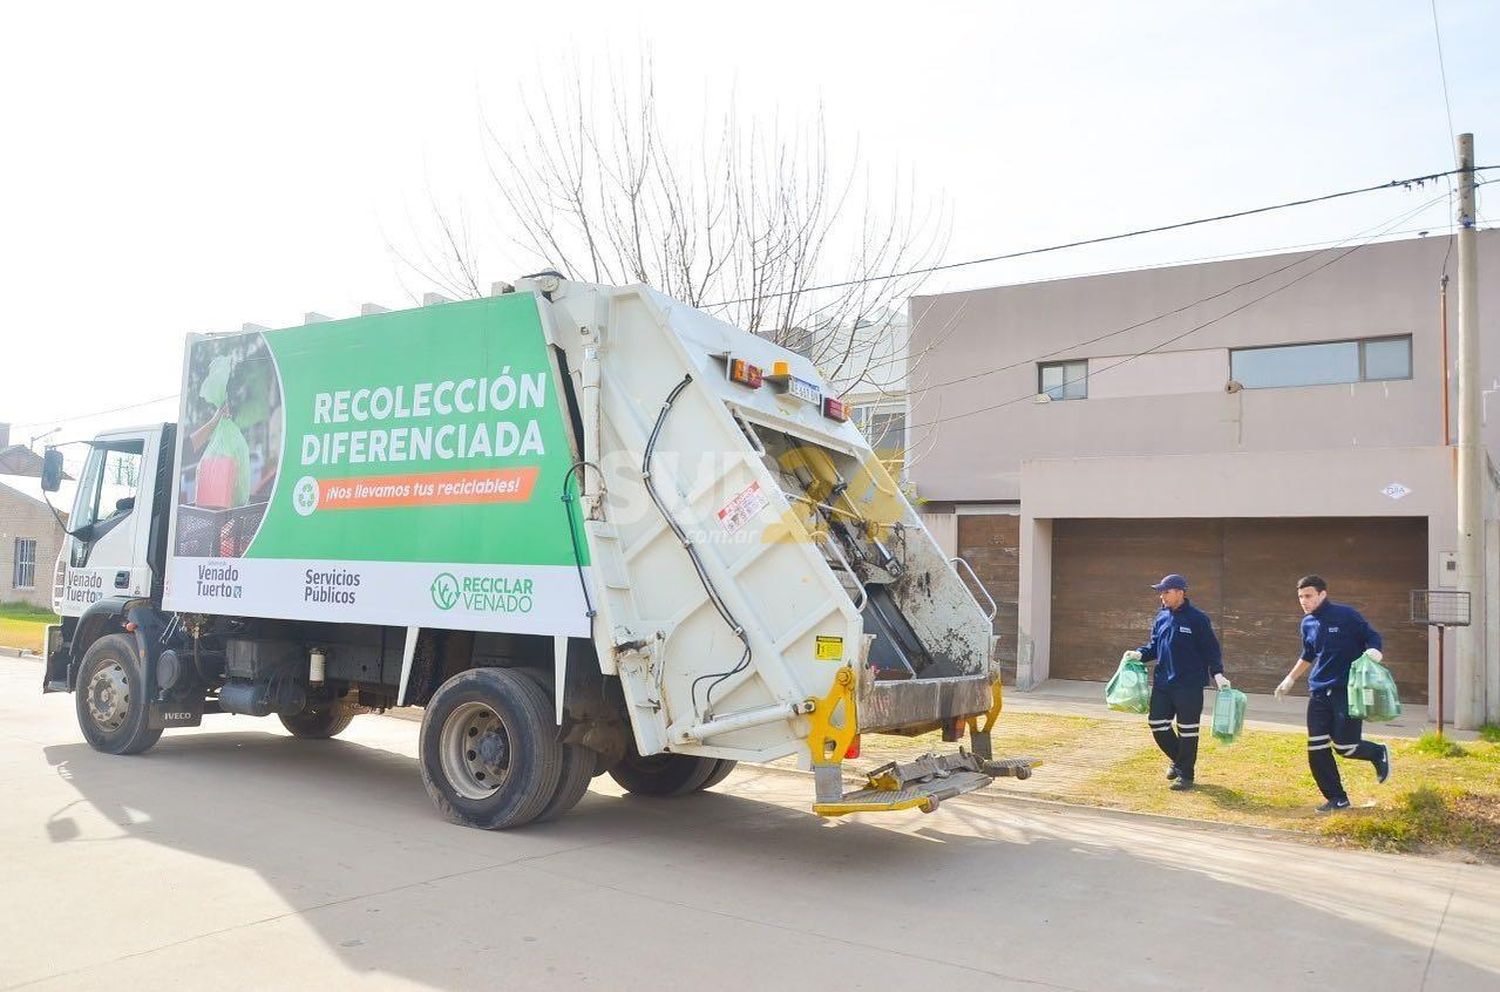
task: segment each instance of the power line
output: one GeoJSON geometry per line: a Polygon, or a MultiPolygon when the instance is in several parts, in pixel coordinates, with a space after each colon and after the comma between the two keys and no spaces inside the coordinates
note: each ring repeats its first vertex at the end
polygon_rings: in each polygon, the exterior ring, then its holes
{"type": "MultiPolygon", "coordinates": [[[[1088,369],[1083,381],[1150,354],[1243,311],[1289,288],[1335,264],[1367,246],[1379,237],[1378,233],[1364,241],[1347,249],[1320,265],[1252,299],[1137,353],[1132,354],[1100,369],[1088,369]]],[[[996,410],[1022,402],[1034,402],[1038,393],[1032,391],[1016,397],[976,409],[920,423],[908,425],[908,431],[920,428],[926,428],[996,410]]],[[[1382,227],[1395,227],[1444,197],[1440,196],[1406,213],[1382,227]]],[[[1015,365],[1030,364],[1024,361],[1015,365]]]]}
{"type": "MultiPolygon", "coordinates": [[[[1456,174],[1456,169],[1312,197],[1164,225],[996,255],[852,280],[704,305],[706,309],[802,293],[809,293],[912,275],[923,274],[1088,246],[1244,217],[1382,190],[1423,184],[1456,174]]],[[[176,398],[181,394],[175,393],[126,405],[59,418],[12,424],[16,428],[63,424],[138,408],[176,398]]],[[[1492,170],[1500,166],[1475,167],[1476,173],[1492,170]]]]}
{"type": "MultiPolygon", "coordinates": [[[[1324,202],[1381,190],[1417,186],[1456,174],[1459,170],[1454,169],[1420,176],[1391,180],[1384,183],[1157,226],[989,256],[819,285],[705,304],[706,309],[846,287],[915,275],[928,274],[976,265],[1107,243],[1150,234],[1160,233],[1324,202]]],[[[1500,167],[1476,167],[1476,172],[1500,167]]]]}
{"type": "Polygon", "coordinates": [[[1324,252],[1372,232],[1377,232],[1362,245],[1389,234],[1391,227],[1419,214],[1444,197],[1440,196],[1404,214],[1396,222],[1386,221],[1335,241],[1323,243],[1327,246],[1308,255],[1296,257],[1282,265],[1217,292],[1133,323],[1028,359],[993,368],[978,371],[938,383],[925,384],[908,392],[916,394],[986,377],[990,375],[1042,361],[1140,328],[1164,319],[1181,314],[1196,307],[1231,294],[1246,287],[1280,274],[1315,258],[1324,252]]]}
{"type": "MultiPolygon", "coordinates": [[[[1431,9],[1447,124],[1448,141],[1455,157],[1455,167],[1457,163],[1457,148],[1453,144],[1455,136],[1442,40],[1436,0],[1431,0],[1431,9]]],[[[1441,274],[1446,279],[1449,264],[1456,236],[1456,221],[1454,217],[1453,197],[1454,193],[1451,175],[1446,179],[1449,193],[1449,221],[1450,235],[1447,249],[1444,256],[1441,274]]]]}
{"type": "Polygon", "coordinates": [[[12,424],[12,428],[22,428],[49,425],[59,425],[85,419],[126,411],[177,398],[180,394],[175,393],[113,408],[78,414],[63,418],[48,419],[25,423],[12,424]]]}
{"type": "Polygon", "coordinates": [[[1446,72],[1445,61],[1436,0],[1431,0],[1431,8],[1445,107],[1447,118],[1449,138],[1451,142],[1455,134],[1451,109],[1451,102],[1446,72]]]}

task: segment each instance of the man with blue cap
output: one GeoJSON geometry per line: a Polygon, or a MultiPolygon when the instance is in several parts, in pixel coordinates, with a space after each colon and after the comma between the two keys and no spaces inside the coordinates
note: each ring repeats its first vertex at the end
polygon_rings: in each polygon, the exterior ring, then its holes
{"type": "Polygon", "coordinates": [[[1223,671],[1220,646],[1208,616],[1188,601],[1186,578],[1173,572],[1151,587],[1159,594],[1161,609],[1154,620],[1150,641],[1125,655],[1131,660],[1156,661],[1147,723],[1156,742],[1172,763],[1167,774],[1174,792],[1193,789],[1205,688],[1211,677],[1220,690],[1231,686],[1223,671]]]}

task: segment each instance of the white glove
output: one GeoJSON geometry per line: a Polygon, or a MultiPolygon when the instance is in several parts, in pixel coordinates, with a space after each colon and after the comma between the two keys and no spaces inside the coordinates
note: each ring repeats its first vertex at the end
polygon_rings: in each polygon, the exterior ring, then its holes
{"type": "Polygon", "coordinates": [[[1293,688],[1294,682],[1291,676],[1286,676],[1273,692],[1276,699],[1280,700],[1293,688]]]}
{"type": "Polygon", "coordinates": [[[1129,650],[1124,653],[1123,661],[1142,661],[1142,655],[1140,651],[1134,650],[1129,650]]]}
{"type": "Polygon", "coordinates": [[[1383,660],[1382,652],[1378,649],[1372,648],[1368,648],[1365,653],[1372,659],[1378,663],[1383,660]]]}
{"type": "Polygon", "coordinates": [[[1230,681],[1221,673],[1214,675],[1214,680],[1217,688],[1220,690],[1228,689],[1231,685],[1230,681]]]}

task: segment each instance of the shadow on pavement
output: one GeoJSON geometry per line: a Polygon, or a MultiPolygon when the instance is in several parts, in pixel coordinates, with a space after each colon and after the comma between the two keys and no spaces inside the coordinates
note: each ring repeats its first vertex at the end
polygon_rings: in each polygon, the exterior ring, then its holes
{"type": "MultiPolygon", "coordinates": [[[[308,742],[274,734],[232,732],[168,736],[148,755],[124,759],[98,754],[81,743],[45,747],[46,759],[80,796],[54,812],[44,827],[52,842],[85,848],[131,840],[253,871],[287,908],[284,913],[215,928],[137,958],[146,976],[195,953],[226,962],[223,985],[238,982],[228,961],[267,945],[278,929],[293,926],[314,933],[349,974],[321,976],[325,984],[382,974],[445,989],[566,987],[768,989],[832,980],[851,988],[991,977],[990,987],[1089,989],[1168,988],[1392,989],[1496,987],[1497,974],[1430,948],[1444,892],[1403,898],[1400,879],[1358,877],[1317,849],[1267,853],[1253,840],[951,802],[927,818],[827,823],[799,809],[717,791],[668,801],[590,793],[576,810],[556,821],[500,834],[446,824],[432,809],[412,757],[347,741],[308,742]],[[119,837],[90,838],[79,821],[86,811],[119,827],[119,837]]],[[[719,788],[786,799],[785,777],[748,768],[719,788]]],[[[152,889],[148,898],[202,898],[184,878],[180,887],[152,889]]]]}

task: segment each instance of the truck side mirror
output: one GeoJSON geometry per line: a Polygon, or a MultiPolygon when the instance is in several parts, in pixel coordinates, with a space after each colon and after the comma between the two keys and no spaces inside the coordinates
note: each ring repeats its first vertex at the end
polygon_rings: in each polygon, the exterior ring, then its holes
{"type": "Polygon", "coordinates": [[[56,448],[48,447],[44,453],[40,479],[42,490],[46,492],[59,492],[63,471],[63,460],[62,453],[56,448]]]}

